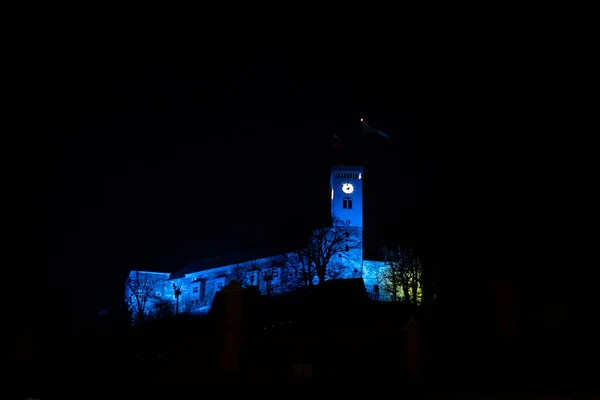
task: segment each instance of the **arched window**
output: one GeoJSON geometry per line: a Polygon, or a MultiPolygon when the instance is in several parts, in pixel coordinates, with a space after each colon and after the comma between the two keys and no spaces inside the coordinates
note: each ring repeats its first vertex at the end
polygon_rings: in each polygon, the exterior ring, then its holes
{"type": "Polygon", "coordinates": [[[343,201],[343,208],[346,209],[352,209],[352,199],[350,198],[345,198],[343,201]]]}

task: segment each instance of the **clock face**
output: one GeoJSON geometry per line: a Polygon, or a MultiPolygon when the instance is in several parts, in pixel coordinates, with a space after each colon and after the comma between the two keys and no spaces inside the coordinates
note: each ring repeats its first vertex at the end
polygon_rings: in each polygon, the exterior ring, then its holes
{"type": "Polygon", "coordinates": [[[342,191],[347,194],[349,194],[353,193],[354,189],[354,186],[350,183],[343,183],[342,186],[342,191]]]}

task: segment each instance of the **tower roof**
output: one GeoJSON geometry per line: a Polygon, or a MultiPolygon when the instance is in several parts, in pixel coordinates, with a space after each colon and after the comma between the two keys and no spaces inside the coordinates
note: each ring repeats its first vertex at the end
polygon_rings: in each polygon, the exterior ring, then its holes
{"type": "Polygon", "coordinates": [[[390,146],[390,137],[386,134],[369,126],[362,118],[360,121],[361,126],[356,125],[354,129],[346,129],[340,133],[334,133],[333,138],[333,144],[331,152],[331,164],[336,165],[353,165],[358,166],[367,165],[378,160],[381,156],[382,149],[390,146]]]}
{"type": "Polygon", "coordinates": [[[343,138],[343,145],[339,148],[334,148],[332,151],[332,164],[337,165],[342,165],[346,166],[353,165],[362,165],[364,160],[362,150],[359,142],[355,140],[350,140],[349,138],[345,140],[343,138]]]}
{"type": "Polygon", "coordinates": [[[248,249],[221,255],[191,262],[186,265],[181,269],[175,272],[171,275],[170,279],[176,279],[184,277],[187,274],[208,270],[230,265],[256,260],[266,257],[276,255],[275,251],[271,249],[255,248],[257,249],[248,249]]]}
{"type": "Polygon", "coordinates": [[[331,164],[338,165],[364,165],[364,156],[365,136],[361,131],[359,125],[352,129],[344,129],[342,132],[334,134],[334,141],[331,153],[331,164]]]}
{"type": "Polygon", "coordinates": [[[361,165],[332,165],[332,170],[340,170],[353,171],[364,172],[364,167],[361,165]]]}

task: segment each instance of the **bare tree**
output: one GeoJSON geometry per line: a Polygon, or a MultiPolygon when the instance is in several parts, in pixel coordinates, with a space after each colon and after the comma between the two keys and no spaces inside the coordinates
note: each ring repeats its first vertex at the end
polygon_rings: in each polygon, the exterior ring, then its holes
{"type": "Polygon", "coordinates": [[[249,267],[246,263],[242,263],[234,266],[231,271],[229,276],[231,280],[236,281],[242,287],[247,286],[248,281],[249,267]]]}
{"type": "Polygon", "coordinates": [[[282,278],[287,290],[301,288],[311,288],[314,284],[314,280],[316,276],[316,272],[308,257],[306,249],[302,249],[280,255],[275,258],[275,262],[281,267],[283,277],[282,278]]]}
{"type": "Polygon", "coordinates": [[[398,254],[399,250],[391,250],[387,248],[383,248],[382,251],[384,255],[384,268],[382,272],[381,270],[382,285],[386,293],[390,295],[392,301],[398,301],[401,297],[402,288],[401,279],[403,264],[401,260],[401,256],[398,254]]]}
{"type": "Polygon", "coordinates": [[[390,294],[392,301],[402,301],[407,304],[420,304],[422,300],[422,289],[423,285],[422,276],[422,265],[420,259],[414,256],[411,250],[402,252],[399,248],[390,248],[384,247],[382,251],[384,255],[383,287],[390,294]]]}
{"type": "Polygon", "coordinates": [[[422,264],[419,258],[413,256],[412,251],[407,254],[408,259],[406,265],[406,270],[407,282],[410,292],[410,298],[412,304],[420,304],[422,300],[423,277],[422,270],[423,272],[422,264]]]}
{"type": "Polygon", "coordinates": [[[134,323],[142,323],[148,320],[154,314],[158,311],[163,309],[164,305],[159,294],[164,285],[164,280],[158,276],[153,274],[141,273],[138,271],[132,271],[129,276],[126,282],[126,300],[131,312],[134,323]]]}
{"type": "Polygon", "coordinates": [[[316,229],[311,234],[306,250],[306,256],[320,282],[330,279],[336,279],[346,275],[360,276],[359,263],[362,258],[360,251],[362,247],[361,239],[362,233],[360,228],[350,227],[340,220],[333,218],[330,226],[316,229]]]}
{"type": "Polygon", "coordinates": [[[361,229],[349,226],[337,219],[333,218],[331,225],[315,229],[309,237],[305,248],[279,256],[277,261],[287,273],[285,278],[289,287],[311,287],[317,282],[351,276],[361,277],[362,246],[361,241],[362,234],[361,229]]]}
{"type": "Polygon", "coordinates": [[[262,280],[265,281],[265,294],[268,296],[279,291],[280,287],[282,286],[283,272],[285,266],[285,262],[279,257],[275,257],[270,260],[262,269],[262,280]]]}

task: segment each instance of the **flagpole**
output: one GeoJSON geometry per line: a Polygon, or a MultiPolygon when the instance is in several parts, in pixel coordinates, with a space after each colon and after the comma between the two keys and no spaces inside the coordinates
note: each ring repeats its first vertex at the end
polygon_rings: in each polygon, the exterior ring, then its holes
{"type": "Polygon", "coordinates": [[[364,135],[363,129],[362,125],[364,124],[364,119],[362,118],[359,120],[361,121],[360,140],[360,151],[361,165],[365,168],[366,161],[364,155],[364,146],[366,146],[366,141],[365,139],[366,135],[364,135]]]}

